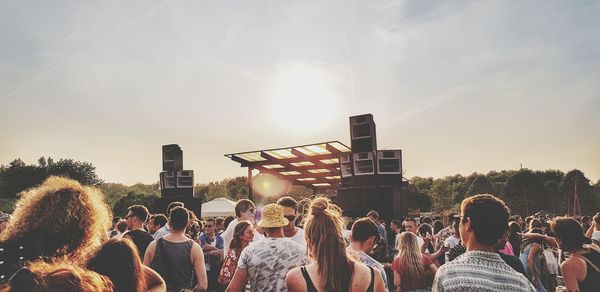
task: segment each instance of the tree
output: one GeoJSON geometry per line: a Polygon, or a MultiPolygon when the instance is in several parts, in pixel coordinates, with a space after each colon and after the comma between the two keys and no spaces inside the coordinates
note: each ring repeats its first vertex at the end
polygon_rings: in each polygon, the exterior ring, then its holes
{"type": "Polygon", "coordinates": [[[444,177],[446,178],[438,179],[434,180],[430,192],[430,196],[432,200],[432,207],[433,211],[442,211],[446,210],[451,209],[454,204],[454,189],[452,184],[451,177],[444,177]]]}
{"type": "Polygon", "coordinates": [[[136,205],[137,204],[146,206],[153,214],[157,211],[153,209],[154,203],[157,198],[156,196],[141,193],[129,192],[128,194],[122,197],[117,201],[113,207],[113,216],[125,216],[127,212],[127,208],[132,205],[136,205]]]}
{"type": "Polygon", "coordinates": [[[85,162],[76,161],[72,159],[60,159],[57,163],[48,164],[47,171],[49,175],[62,176],[71,178],[78,181],[82,184],[87,185],[91,185],[96,186],[100,185],[103,181],[99,179],[95,172],[96,169],[91,163],[85,162]]]}
{"type": "Polygon", "coordinates": [[[581,170],[574,169],[566,173],[559,187],[560,191],[566,198],[569,214],[573,215],[573,198],[576,190],[579,197],[579,202],[581,209],[582,215],[584,214],[593,215],[600,207],[600,199],[597,193],[594,192],[589,180],[581,170]]]}
{"type": "Polygon", "coordinates": [[[548,210],[551,206],[548,199],[549,197],[547,190],[542,181],[535,173],[528,169],[521,169],[509,177],[506,187],[506,191],[503,197],[511,209],[514,214],[529,215],[544,209],[548,210]]]}
{"type": "Polygon", "coordinates": [[[479,194],[494,194],[494,187],[492,184],[485,175],[477,175],[473,180],[466,194],[467,197],[473,196],[479,194]]]}

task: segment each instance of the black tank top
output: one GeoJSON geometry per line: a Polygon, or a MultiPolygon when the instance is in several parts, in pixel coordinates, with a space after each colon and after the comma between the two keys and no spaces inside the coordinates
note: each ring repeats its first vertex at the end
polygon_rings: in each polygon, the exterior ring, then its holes
{"type": "MultiPolygon", "coordinates": [[[[300,267],[303,276],[306,282],[307,288],[307,292],[318,292],[318,291],[314,285],[307,271],[305,266],[300,267]]],[[[375,274],[374,273],[374,269],[371,267],[369,267],[371,274],[371,281],[368,288],[365,292],[374,292],[374,278],[375,274]]]]}
{"type": "Polygon", "coordinates": [[[600,287],[600,272],[596,269],[600,269],[600,253],[592,249],[589,253],[579,255],[586,259],[586,263],[587,269],[586,277],[579,284],[580,292],[597,291],[600,287]]]}

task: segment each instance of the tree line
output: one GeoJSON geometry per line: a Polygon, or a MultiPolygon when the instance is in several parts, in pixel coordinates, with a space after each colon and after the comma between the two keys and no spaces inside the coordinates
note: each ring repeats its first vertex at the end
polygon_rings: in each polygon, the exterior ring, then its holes
{"type": "MultiPolygon", "coordinates": [[[[594,184],[579,170],[575,169],[565,173],[559,170],[537,170],[522,169],[512,170],[491,171],[486,174],[476,173],[466,176],[458,174],[441,178],[425,177],[414,177],[409,179],[404,191],[408,195],[409,208],[424,211],[435,211],[458,210],[460,202],[466,197],[481,193],[489,193],[498,196],[507,202],[513,214],[529,215],[544,210],[559,214],[567,214],[573,207],[573,194],[577,190],[582,213],[590,215],[600,210],[600,180],[594,184]]],[[[20,159],[15,159],[7,165],[0,165],[0,210],[11,212],[19,193],[27,189],[38,185],[51,175],[64,176],[77,180],[83,184],[99,187],[105,195],[106,202],[112,207],[115,214],[119,215],[125,212],[128,205],[140,203],[149,206],[160,194],[158,182],[151,184],[140,183],[129,186],[119,183],[106,183],[96,175],[96,169],[91,163],[78,161],[71,159],[61,159],[55,162],[52,158],[41,157],[36,164],[28,165],[20,159]]],[[[248,198],[247,177],[241,176],[195,185],[195,196],[206,202],[219,197],[225,197],[235,201],[244,198],[248,198]]],[[[291,186],[286,194],[298,199],[313,196],[313,190],[300,186],[291,186]]],[[[255,193],[254,199],[263,203],[272,202],[277,198],[261,197],[255,193]]]]}

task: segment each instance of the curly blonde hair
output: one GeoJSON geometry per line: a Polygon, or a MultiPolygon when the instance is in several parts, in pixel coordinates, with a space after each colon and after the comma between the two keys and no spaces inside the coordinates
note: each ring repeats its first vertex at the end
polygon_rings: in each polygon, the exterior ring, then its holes
{"type": "Polygon", "coordinates": [[[41,257],[67,257],[72,261],[83,264],[90,254],[96,250],[107,237],[106,232],[111,225],[111,214],[103,199],[103,194],[96,188],[85,186],[74,180],[60,177],[50,177],[40,186],[23,192],[17,203],[11,220],[6,229],[0,235],[0,241],[7,242],[15,242],[28,245],[41,257]]]}
{"type": "Polygon", "coordinates": [[[55,291],[78,292],[112,292],[114,288],[113,284],[109,278],[90,270],[83,269],[75,264],[64,261],[60,261],[49,263],[40,260],[28,264],[27,267],[33,274],[38,284],[37,291],[55,291]]]}

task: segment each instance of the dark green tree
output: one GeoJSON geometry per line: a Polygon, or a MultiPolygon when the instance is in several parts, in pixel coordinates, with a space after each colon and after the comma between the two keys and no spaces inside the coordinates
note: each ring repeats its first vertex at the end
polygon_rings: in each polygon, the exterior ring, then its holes
{"type": "Polygon", "coordinates": [[[506,202],[510,207],[513,214],[518,214],[526,216],[530,215],[542,210],[548,210],[552,207],[549,202],[549,196],[543,182],[535,173],[528,169],[521,169],[508,178],[506,187],[506,191],[503,197],[506,202]]]}
{"type": "Polygon", "coordinates": [[[140,193],[131,192],[117,200],[113,208],[113,216],[123,217],[127,214],[127,209],[129,206],[137,204],[146,206],[150,211],[152,213],[156,213],[156,210],[153,209],[154,203],[158,197],[151,195],[140,193]]]}
{"type": "Polygon", "coordinates": [[[566,173],[560,185],[560,191],[566,198],[569,214],[573,214],[573,199],[576,190],[578,195],[582,214],[591,215],[595,214],[600,207],[598,194],[594,192],[589,180],[581,170],[574,169],[566,173]]]}
{"type": "Polygon", "coordinates": [[[488,178],[484,175],[477,175],[473,180],[470,186],[467,191],[466,195],[467,197],[472,196],[479,194],[494,194],[494,187],[488,178]]]}

